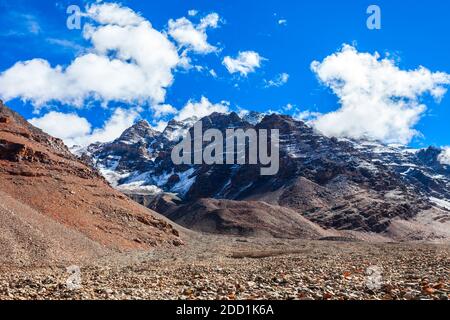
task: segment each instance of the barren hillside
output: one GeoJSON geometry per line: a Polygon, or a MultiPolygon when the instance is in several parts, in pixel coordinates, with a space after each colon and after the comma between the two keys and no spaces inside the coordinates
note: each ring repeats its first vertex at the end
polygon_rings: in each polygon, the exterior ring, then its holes
{"type": "Polygon", "coordinates": [[[107,183],[99,174],[71,154],[61,140],[53,138],[32,126],[20,116],[0,103],[0,205],[2,262],[46,263],[54,259],[73,260],[96,256],[110,250],[119,251],[135,249],[146,249],[161,245],[181,245],[182,241],[177,230],[163,217],[137,204],[112,188],[107,183]]]}

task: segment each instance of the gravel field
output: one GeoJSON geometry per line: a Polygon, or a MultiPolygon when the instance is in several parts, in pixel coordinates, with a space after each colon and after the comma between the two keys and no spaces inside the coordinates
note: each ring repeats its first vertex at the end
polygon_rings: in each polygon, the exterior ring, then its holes
{"type": "Polygon", "coordinates": [[[231,300],[250,299],[403,299],[408,300],[421,299],[448,300],[450,296],[450,246],[446,244],[425,244],[421,243],[395,244],[391,243],[373,244],[358,242],[300,241],[246,239],[206,236],[199,236],[188,245],[178,248],[162,248],[153,252],[109,256],[89,265],[80,266],[80,278],[68,283],[68,266],[0,268],[0,299],[227,299],[231,300]]]}

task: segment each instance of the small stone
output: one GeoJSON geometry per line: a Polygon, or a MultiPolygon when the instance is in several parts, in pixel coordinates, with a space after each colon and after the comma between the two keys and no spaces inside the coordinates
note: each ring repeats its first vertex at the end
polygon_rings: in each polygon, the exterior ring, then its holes
{"type": "Polygon", "coordinates": [[[113,290],[108,288],[109,289],[105,289],[104,292],[106,295],[112,295],[114,293],[113,290]]]}
{"type": "Polygon", "coordinates": [[[393,291],[394,287],[390,284],[385,284],[383,287],[383,291],[386,293],[391,293],[393,291]]]}
{"type": "Polygon", "coordinates": [[[193,289],[189,288],[187,290],[186,288],[183,292],[183,295],[188,296],[189,296],[193,295],[194,291],[193,289]]]}
{"type": "Polygon", "coordinates": [[[334,297],[333,296],[331,293],[324,293],[323,298],[324,300],[328,300],[334,297]]]}
{"type": "Polygon", "coordinates": [[[428,295],[432,295],[434,294],[436,290],[430,287],[427,287],[423,289],[423,292],[428,295]]]}

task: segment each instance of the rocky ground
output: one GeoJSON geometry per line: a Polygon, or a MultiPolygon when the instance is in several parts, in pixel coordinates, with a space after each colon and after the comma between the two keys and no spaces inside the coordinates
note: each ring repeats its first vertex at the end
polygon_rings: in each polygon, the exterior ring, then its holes
{"type": "Polygon", "coordinates": [[[119,255],[107,258],[88,265],[81,266],[80,284],[75,276],[71,286],[67,284],[68,277],[67,266],[32,268],[28,267],[0,268],[0,299],[231,299],[387,299],[405,299],[448,300],[450,296],[450,246],[441,244],[372,244],[357,242],[267,240],[198,236],[188,245],[177,248],[162,248],[148,253],[119,255]]]}

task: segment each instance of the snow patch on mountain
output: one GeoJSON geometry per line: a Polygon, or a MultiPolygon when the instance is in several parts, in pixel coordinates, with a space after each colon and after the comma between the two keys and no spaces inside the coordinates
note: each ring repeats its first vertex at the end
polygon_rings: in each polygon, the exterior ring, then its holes
{"type": "Polygon", "coordinates": [[[124,184],[123,184],[117,187],[118,190],[126,194],[146,195],[150,195],[155,196],[163,193],[163,190],[154,185],[145,185],[146,181],[137,181],[139,182],[135,182],[124,184]]]}
{"type": "Polygon", "coordinates": [[[103,177],[108,181],[110,185],[117,188],[119,185],[119,181],[120,181],[130,176],[130,173],[121,173],[104,167],[100,165],[99,167],[98,165],[98,169],[103,177]]]}
{"type": "Polygon", "coordinates": [[[449,210],[450,210],[450,201],[448,201],[432,197],[430,197],[430,201],[442,208],[449,210]]]}
{"type": "Polygon", "coordinates": [[[199,119],[195,117],[191,117],[182,121],[179,121],[173,120],[169,122],[166,128],[163,132],[163,136],[168,140],[171,142],[176,142],[185,137],[190,128],[192,128],[194,125],[199,119]]]}
{"type": "Polygon", "coordinates": [[[171,192],[181,195],[182,197],[185,196],[195,182],[197,177],[193,175],[196,169],[192,168],[182,173],[178,174],[180,180],[172,189],[171,187],[171,192]]]}
{"type": "Polygon", "coordinates": [[[263,120],[266,115],[265,113],[261,113],[253,111],[246,111],[241,113],[240,115],[242,119],[243,120],[253,125],[257,125],[258,124],[263,120]]]}

